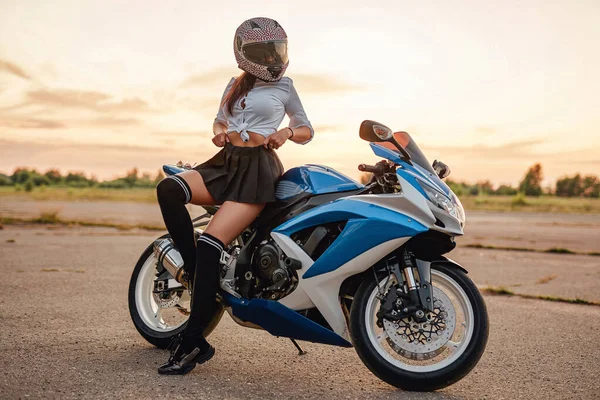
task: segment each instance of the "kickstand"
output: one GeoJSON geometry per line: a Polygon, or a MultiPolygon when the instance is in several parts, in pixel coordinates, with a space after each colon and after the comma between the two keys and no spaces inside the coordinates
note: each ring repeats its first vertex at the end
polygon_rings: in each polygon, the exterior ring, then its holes
{"type": "Polygon", "coordinates": [[[296,339],[290,339],[294,345],[298,350],[299,352],[298,354],[299,356],[307,354],[306,353],[306,352],[302,350],[302,349],[299,345],[295,340],[296,339]]]}

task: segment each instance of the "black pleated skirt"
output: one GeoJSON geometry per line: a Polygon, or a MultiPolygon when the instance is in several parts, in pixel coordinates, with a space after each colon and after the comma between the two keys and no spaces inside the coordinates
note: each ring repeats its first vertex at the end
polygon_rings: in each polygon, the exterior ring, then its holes
{"type": "Polygon", "coordinates": [[[239,147],[226,143],[224,148],[207,161],[193,168],[200,173],[208,190],[219,205],[227,201],[233,201],[243,203],[266,203],[275,201],[275,192],[278,179],[284,172],[283,166],[274,150],[264,148],[264,146],[250,147],[239,147]]]}

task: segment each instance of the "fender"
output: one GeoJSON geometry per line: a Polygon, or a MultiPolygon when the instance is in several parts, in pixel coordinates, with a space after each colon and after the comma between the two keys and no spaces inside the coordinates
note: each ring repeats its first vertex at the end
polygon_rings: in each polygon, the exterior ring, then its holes
{"type": "Polygon", "coordinates": [[[449,267],[458,269],[468,275],[468,271],[462,266],[453,260],[444,256],[440,256],[440,260],[438,260],[431,262],[431,265],[443,265],[449,267]]]}

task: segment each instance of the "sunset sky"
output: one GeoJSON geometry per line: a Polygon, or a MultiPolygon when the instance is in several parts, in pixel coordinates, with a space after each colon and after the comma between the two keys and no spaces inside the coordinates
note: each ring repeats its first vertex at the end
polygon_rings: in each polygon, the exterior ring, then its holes
{"type": "Polygon", "coordinates": [[[268,16],[279,21],[289,35],[290,66],[287,73],[294,81],[316,133],[313,142],[304,146],[288,143],[279,152],[286,169],[304,163],[326,164],[356,178],[358,163],[378,161],[366,143],[357,136],[362,119],[375,119],[397,130],[408,130],[430,159],[440,158],[452,167],[454,179],[472,181],[489,179],[497,183],[517,183],[529,165],[542,161],[547,182],[574,172],[600,173],[600,4],[599,0],[555,1],[333,1],[114,1],[51,1],[1,0],[0,5],[0,172],[9,173],[18,165],[41,169],[82,170],[105,180],[135,166],[154,173],[163,164],[178,161],[201,162],[219,150],[210,142],[211,128],[224,87],[232,76],[239,74],[232,50],[233,32],[242,21],[253,16],[268,16]]]}

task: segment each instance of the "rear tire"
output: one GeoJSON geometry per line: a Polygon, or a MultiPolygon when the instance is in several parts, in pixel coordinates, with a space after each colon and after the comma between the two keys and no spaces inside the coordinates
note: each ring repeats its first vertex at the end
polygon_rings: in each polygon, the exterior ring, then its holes
{"type": "MultiPolygon", "coordinates": [[[[366,317],[369,300],[377,288],[377,284],[374,279],[369,279],[363,282],[355,294],[350,313],[350,330],[354,345],[359,356],[364,363],[377,377],[394,386],[407,391],[432,391],[446,387],[458,381],[468,374],[476,365],[484,352],[488,337],[488,317],[484,300],[474,284],[462,271],[456,269],[438,265],[432,268],[432,274],[438,271],[450,278],[461,287],[473,309],[473,328],[472,335],[464,350],[460,356],[450,364],[440,369],[426,372],[419,372],[403,369],[385,359],[377,350],[368,332],[366,317]]],[[[435,288],[435,278],[433,283],[435,288]]]]}
{"type": "MultiPolygon", "coordinates": [[[[153,345],[162,349],[166,349],[174,336],[184,331],[187,324],[187,320],[181,325],[171,330],[166,331],[154,329],[145,322],[140,313],[136,299],[136,287],[139,283],[140,272],[150,262],[156,263],[153,250],[153,244],[150,244],[141,255],[133,271],[130,281],[128,293],[128,300],[130,315],[136,329],[144,339],[153,345]]],[[[205,338],[209,336],[219,323],[224,311],[223,306],[218,308],[204,334],[205,338]]],[[[171,237],[167,234],[160,237],[159,239],[171,237]]]]}

